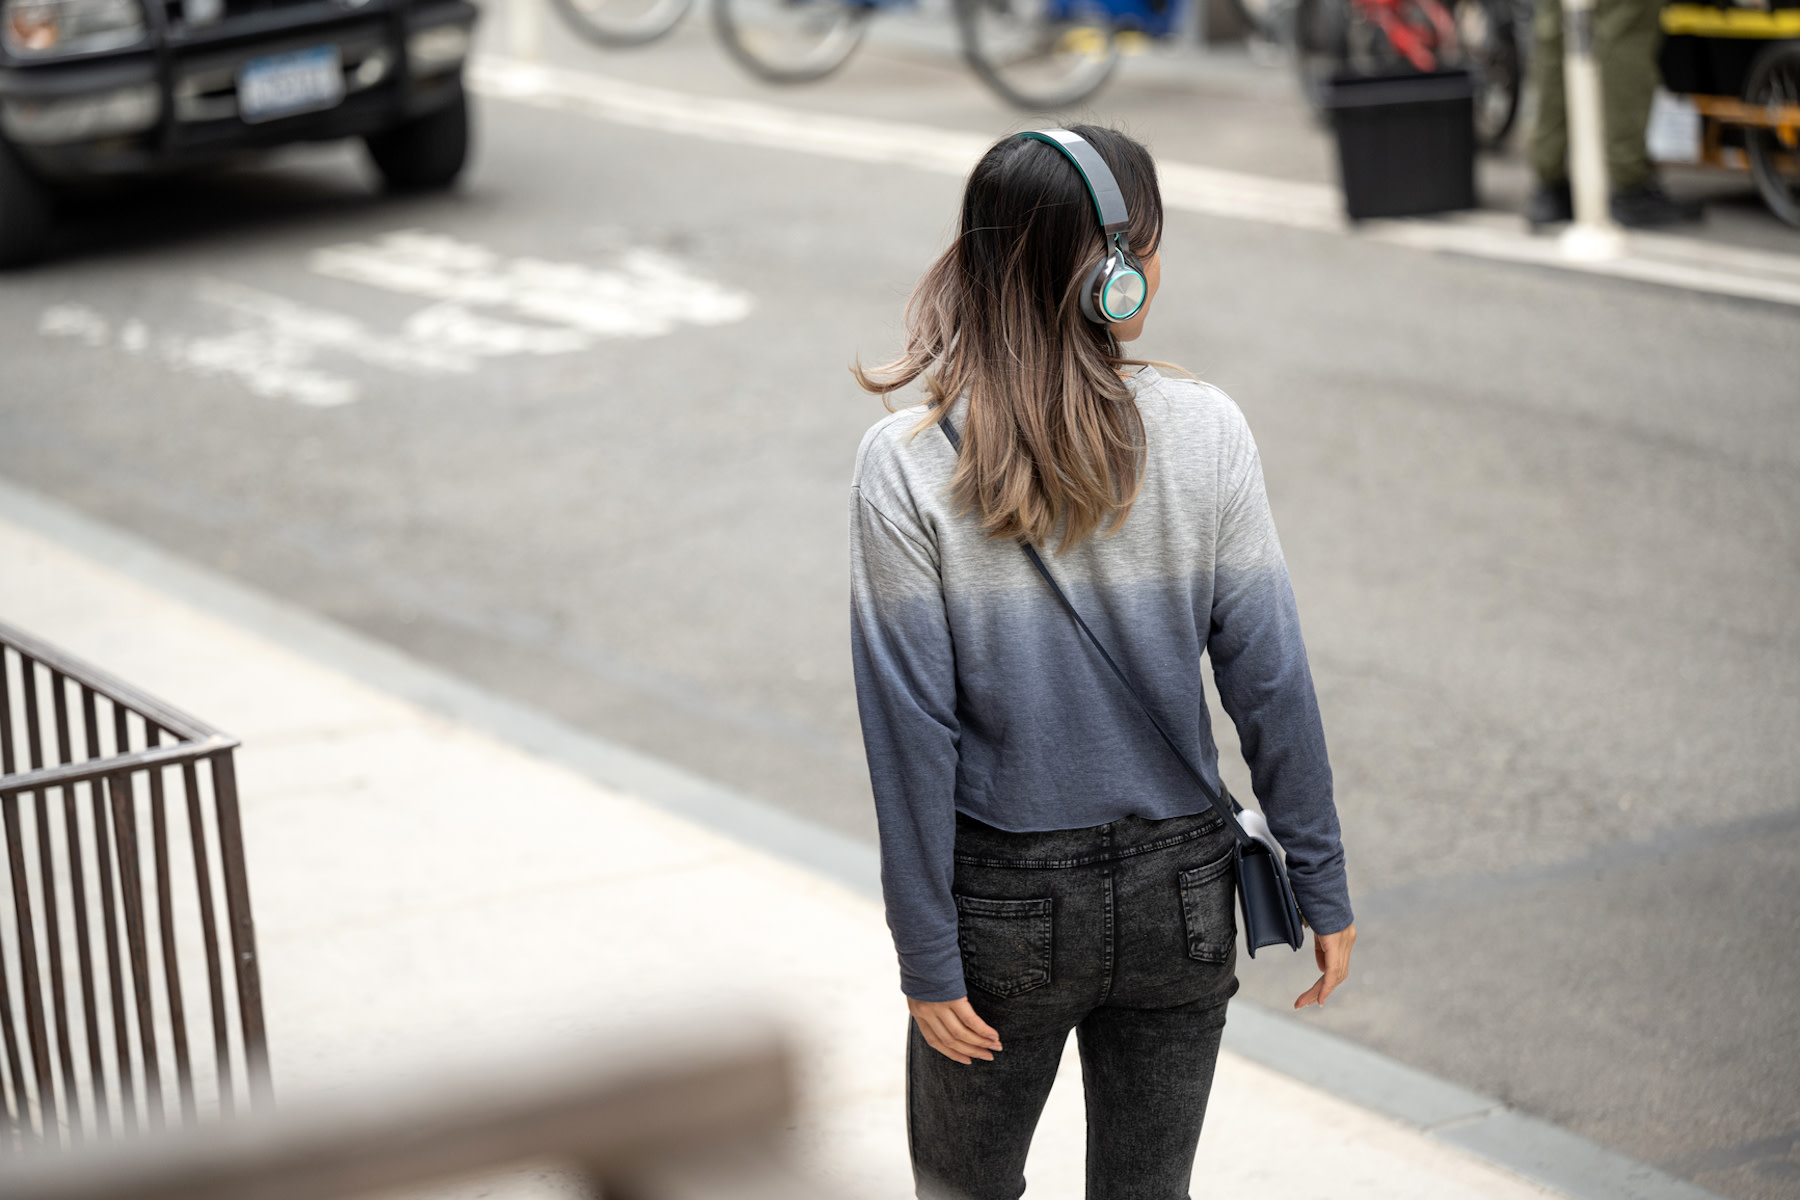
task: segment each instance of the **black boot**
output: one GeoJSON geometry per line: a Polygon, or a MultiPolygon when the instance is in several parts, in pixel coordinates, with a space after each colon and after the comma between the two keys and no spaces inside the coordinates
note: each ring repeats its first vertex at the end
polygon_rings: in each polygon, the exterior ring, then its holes
{"type": "Polygon", "coordinates": [[[1564,180],[1554,183],[1539,183],[1529,202],[1526,215],[1529,225],[1535,230],[1554,224],[1569,222],[1573,217],[1573,201],[1569,182],[1564,180]]]}
{"type": "Polygon", "coordinates": [[[1627,228],[1649,228],[1702,220],[1703,211],[1700,205],[1676,200],[1667,194],[1657,182],[1651,181],[1633,187],[1613,192],[1610,202],[1611,216],[1616,223],[1627,228]]]}

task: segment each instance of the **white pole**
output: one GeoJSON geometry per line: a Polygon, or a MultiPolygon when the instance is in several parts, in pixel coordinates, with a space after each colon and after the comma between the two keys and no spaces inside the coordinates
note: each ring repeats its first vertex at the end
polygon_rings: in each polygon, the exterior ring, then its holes
{"type": "Polygon", "coordinates": [[[1564,28],[1564,77],[1569,143],[1570,175],[1575,221],[1563,236],[1561,249],[1566,256],[1588,260],[1615,257],[1624,249],[1622,233],[1610,218],[1608,176],[1605,151],[1605,135],[1599,67],[1593,53],[1595,0],[1563,0],[1564,28]]]}
{"type": "Polygon", "coordinates": [[[542,17],[541,0],[507,0],[507,29],[508,51],[513,58],[525,61],[535,61],[541,58],[542,44],[542,17]]]}

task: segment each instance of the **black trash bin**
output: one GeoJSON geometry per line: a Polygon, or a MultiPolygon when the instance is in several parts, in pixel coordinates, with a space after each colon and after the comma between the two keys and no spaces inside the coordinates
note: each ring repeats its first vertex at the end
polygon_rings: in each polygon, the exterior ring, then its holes
{"type": "Polygon", "coordinates": [[[1418,215],[1475,208],[1473,101],[1473,81],[1467,70],[1370,77],[1338,76],[1331,81],[1327,101],[1338,146],[1341,179],[1347,214],[1351,220],[1418,215]]]}

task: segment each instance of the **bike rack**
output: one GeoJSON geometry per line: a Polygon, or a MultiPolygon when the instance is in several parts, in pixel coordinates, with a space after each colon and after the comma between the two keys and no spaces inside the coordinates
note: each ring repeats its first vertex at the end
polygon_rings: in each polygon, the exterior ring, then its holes
{"type": "Polygon", "coordinates": [[[233,759],[238,741],[16,628],[0,623],[0,816],[6,844],[4,889],[0,889],[0,1115],[9,1149],[69,1145],[268,1104],[271,1097],[269,1063],[233,759]],[[182,975],[206,977],[207,1000],[203,1013],[184,994],[182,975]]]}

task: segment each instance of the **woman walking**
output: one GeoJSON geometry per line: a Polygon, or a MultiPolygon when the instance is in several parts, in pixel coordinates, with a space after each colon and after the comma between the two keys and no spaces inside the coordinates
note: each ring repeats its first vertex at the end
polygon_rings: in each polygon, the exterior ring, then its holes
{"type": "Polygon", "coordinates": [[[912,1017],[907,1050],[907,1125],[918,1194],[936,1200],[1016,1200],[1028,1149],[1071,1029],[1078,1038],[1088,1118],[1088,1200],[1181,1200],[1186,1194],[1235,973],[1233,833],[1038,569],[1039,561],[1186,757],[1219,786],[1200,663],[1207,652],[1314,939],[1321,978],[1295,1005],[1321,1003],[1345,977],[1354,935],[1325,743],[1292,595],[1249,429],[1235,404],[1215,387],[1166,376],[1120,349],[1140,334],[1160,282],[1161,201],[1149,152],[1118,131],[1083,126],[1005,139],[983,156],[966,185],[959,236],[919,283],[908,309],[906,350],[895,363],[857,376],[882,395],[922,380],[929,401],[876,424],[859,448],[852,497],[852,639],[858,700],[879,821],[885,903],[912,1017]]]}

